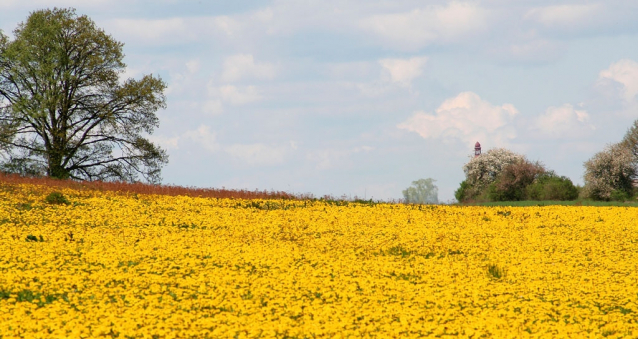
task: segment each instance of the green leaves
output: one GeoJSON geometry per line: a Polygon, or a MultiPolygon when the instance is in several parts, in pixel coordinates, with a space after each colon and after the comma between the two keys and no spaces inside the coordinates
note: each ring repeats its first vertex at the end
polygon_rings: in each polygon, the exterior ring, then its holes
{"type": "Polygon", "coordinates": [[[41,234],[39,237],[37,237],[33,235],[26,235],[28,236],[24,239],[28,242],[44,242],[44,239],[41,234]]]}
{"type": "Polygon", "coordinates": [[[45,202],[49,204],[63,204],[67,205],[71,203],[68,200],[62,193],[58,192],[52,192],[45,197],[45,202]]]}
{"type": "Polygon", "coordinates": [[[78,16],[74,9],[35,10],[14,32],[16,38],[12,41],[0,33],[0,147],[6,151],[9,160],[0,165],[2,169],[22,174],[37,175],[84,180],[110,180],[137,181],[139,176],[151,182],[159,182],[161,169],[168,161],[166,152],[146,139],[160,123],[155,112],[166,107],[166,99],[163,93],[167,86],[158,76],[146,75],[139,80],[130,79],[120,82],[120,75],[124,70],[122,44],[100,29],[86,16],[78,16]]]}
{"type": "Polygon", "coordinates": [[[505,276],[505,269],[494,264],[490,264],[487,268],[487,272],[489,277],[493,279],[499,280],[505,276]]]}

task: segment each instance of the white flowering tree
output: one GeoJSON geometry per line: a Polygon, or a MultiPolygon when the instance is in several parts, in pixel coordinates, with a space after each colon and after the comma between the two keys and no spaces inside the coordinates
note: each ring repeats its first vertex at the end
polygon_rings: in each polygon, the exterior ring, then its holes
{"type": "Polygon", "coordinates": [[[628,148],[636,160],[638,157],[638,119],[633,124],[628,130],[623,139],[621,143],[623,146],[628,148]]]}
{"type": "Polygon", "coordinates": [[[490,184],[494,182],[503,169],[509,165],[522,162],[526,160],[525,156],[511,151],[504,148],[494,148],[484,153],[477,157],[473,157],[468,163],[463,166],[463,172],[465,172],[465,181],[461,182],[461,187],[455,193],[456,199],[460,201],[474,198],[481,194],[490,184]]]}
{"type": "Polygon", "coordinates": [[[526,160],[525,156],[513,152],[504,148],[495,148],[497,149],[492,149],[477,157],[472,158],[463,168],[466,176],[466,180],[469,185],[476,187],[480,189],[487,187],[490,184],[495,181],[498,176],[506,166],[526,160]]]}
{"type": "Polygon", "coordinates": [[[600,200],[610,200],[614,191],[619,192],[627,196],[631,196],[632,187],[632,183],[637,174],[635,157],[633,153],[633,149],[624,142],[609,145],[602,151],[597,153],[590,159],[584,163],[585,171],[584,179],[585,183],[585,191],[586,195],[593,199],[600,200]]]}

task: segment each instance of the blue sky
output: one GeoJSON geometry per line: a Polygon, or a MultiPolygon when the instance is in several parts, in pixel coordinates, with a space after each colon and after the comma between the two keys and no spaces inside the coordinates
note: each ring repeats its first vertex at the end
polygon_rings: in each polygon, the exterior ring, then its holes
{"type": "Polygon", "coordinates": [[[140,78],[143,74],[159,74],[167,83],[168,109],[157,112],[162,124],[150,138],[168,150],[171,162],[163,171],[164,183],[191,186],[279,190],[301,193],[344,195],[380,199],[398,199],[413,180],[430,177],[437,180],[440,201],[448,201],[464,177],[462,169],[478,140],[486,149],[503,146],[544,163],[549,168],[582,184],[583,163],[608,143],[619,141],[638,115],[638,3],[631,1],[537,1],[515,0],[469,1],[338,1],[326,0],[292,1],[155,1],[3,0],[0,4],[0,28],[8,34],[35,9],[72,6],[125,45],[126,77],[140,78]]]}

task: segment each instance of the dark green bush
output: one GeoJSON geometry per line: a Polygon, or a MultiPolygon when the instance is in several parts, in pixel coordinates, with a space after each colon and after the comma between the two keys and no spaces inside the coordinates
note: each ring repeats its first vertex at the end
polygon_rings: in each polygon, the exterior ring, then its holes
{"type": "Polygon", "coordinates": [[[467,181],[462,181],[464,182],[461,182],[460,186],[455,192],[455,197],[458,202],[461,202],[466,200],[467,196],[467,190],[469,187],[469,183],[468,185],[467,181]]]}
{"type": "Polygon", "coordinates": [[[499,188],[498,182],[494,182],[488,186],[487,191],[487,197],[489,201],[511,201],[522,200],[519,198],[514,198],[517,192],[510,190],[503,190],[499,188]]]}
{"type": "Polygon", "coordinates": [[[492,264],[488,266],[488,275],[492,278],[496,279],[500,279],[504,277],[506,272],[504,268],[500,267],[497,265],[492,264]]]}
{"type": "Polygon", "coordinates": [[[630,194],[622,190],[615,189],[614,191],[613,189],[610,195],[610,200],[615,201],[619,201],[623,202],[629,200],[630,198],[630,194]]]}
{"type": "Polygon", "coordinates": [[[58,192],[51,192],[50,194],[45,197],[45,202],[49,204],[68,204],[70,203],[67,199],[62,193],[58,192]]]}
{"type": "Polygon", "coordinates": [[[42,235],[39,236],[39,238],[33,235],[27,235],[26,239],[24,239],[28,242],[44,242],[44,239],[42,235]]]}
{"type": "MultiPolygon", "coordinates": [[[[552,200],[559,201],[576,200],[581,194],[581,188],[574,185],[570,179],[564,176],[557,176],[555,172],[546,170],[541,163],[522,160],[504,167],[496,179],[484,189],[479,191],[464,180],[455,192],[455,197],[459,202],[476,201],[491,201],[495,202],[506,201],[539,200],[537,201],[552,200]]],[[[617,192],[611,199],[620,201],[626,200],[638,193],[629,193],[617,192]]]]}
{"type": "Polygon", "coordinates": [[[541,175],[530,185],[526,188],[527,198],[530,200],[555,200],[559,201],[576,200],[580,194],[578,188],[574,185],[570,179],[564,176],[558,176],[553,172],[548,172],[541,175]]]}

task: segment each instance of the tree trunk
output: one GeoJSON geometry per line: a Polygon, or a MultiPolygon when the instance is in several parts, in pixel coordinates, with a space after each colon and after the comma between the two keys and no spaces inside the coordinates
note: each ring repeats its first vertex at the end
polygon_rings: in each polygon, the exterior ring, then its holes
{"type": "Polygon", "coordinates": [[[54,149],[50,150],[48,162],[48,175],[53,178],[62,179],[69,179],[69,173],[63,165],[62,166],[63,158],[62,153],[55,144],[54,149]]]}

